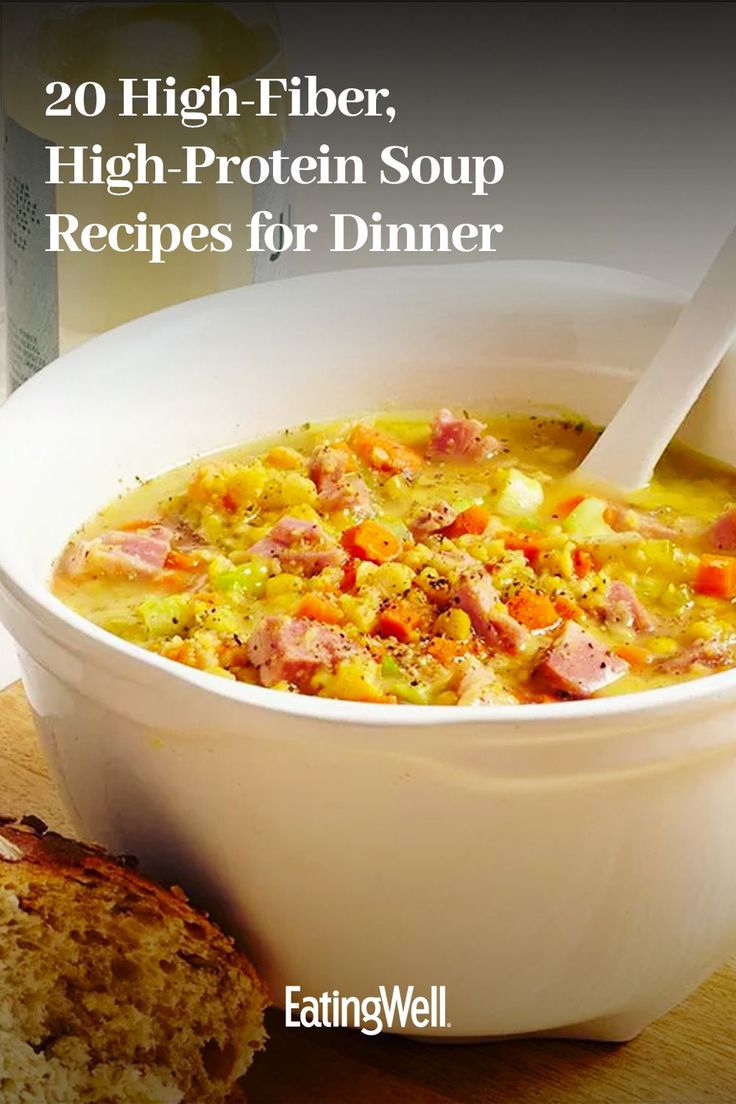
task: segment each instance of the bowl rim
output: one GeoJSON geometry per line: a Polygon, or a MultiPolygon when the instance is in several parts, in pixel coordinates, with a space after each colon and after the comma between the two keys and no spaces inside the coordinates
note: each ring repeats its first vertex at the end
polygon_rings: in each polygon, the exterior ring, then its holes
{"type": "MultiPolygon", "coordinates": [[[[163,691],[184,684],[203,693],[276,713],[353,726],[413,728],[483,723],[493,729],[517,725],[529,730],[555,722],[583,727],[592,720],[624,721],[634,714],[653,715],[712,699],[736,697],[736,668],[667,686],[620,695],[563,702],[472,706],[368,703],[290,693],[228,679],[175,662],[115,636],[73,611],[36,578],[19,577],[2,560],[2,543],[0,539],[0,586],[13,598],[25,616],[32,616],[45,632],[65,647],[76,638],[100,653],[92,662],[105,666],[105,657],[113,664],[116,656],[123,658],[131,670],[153,672],[163,691]]],[[[567,261],[502,260],[449,265],[392,265],[390,271],[398,276],[431,272],[473,268],[480,264],[538,278],[586,276],[612,291],[647,294],[674,305],[685,298],[682,291],[645,275],[615,268],[567,261]]],[[[110,330],[84,344],[85,349],[137,335],[165,320],[170,324],[172,312],[200,309],[210,301],[260,292],[283,283],[249,286],[216,293],[170,306],[110,330]]],[[[46,382],[75,357],[75,349],[50,363],[0,406],[0,423],[13,416],[17,406],[44,387],[46,382]]],[[[388,270],[379,266],[290,277],[289,282],[381,278],[388,270]]],[[[595,737],[596,729],[579,732],[580,739],[595,737]]]]}

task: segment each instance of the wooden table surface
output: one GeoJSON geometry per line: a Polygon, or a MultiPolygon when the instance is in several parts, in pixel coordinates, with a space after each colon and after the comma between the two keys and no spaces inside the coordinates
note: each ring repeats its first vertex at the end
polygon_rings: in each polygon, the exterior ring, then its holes
{"type": "MultiPolygon", "coordinates": [[[[390,1037],[368,1038],[350,1031],[284,1029],[281,1013],[269,1012],[270,1045],[259,1057],[245,1082],[248,1104],[736,1104],[736,963],[734,959],[685,1002],[628,1045],[538,1040],[465,1046],[423,1044],[390,1037]]],[[[0,777],[2,781],[1,812],[12,814],[34,813],[59,831],[70,830],[43,761],[22,690],[18,684],[0,695],[0,777]]]]}

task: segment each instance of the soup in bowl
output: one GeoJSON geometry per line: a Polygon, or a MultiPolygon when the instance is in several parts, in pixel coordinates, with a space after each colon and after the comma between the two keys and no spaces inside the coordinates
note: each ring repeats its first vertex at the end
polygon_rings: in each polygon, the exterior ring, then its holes
{"type": "Polygon", "coordinates": [[[19,390],[0,412],[0,611],[18,643],[24,681],[55,778],[80,832],[116,850],[137,853],[152,874],[181,883],[244,940],[280,1004],[290,984],[305,993],[374,996],[381,986],[445,987],[448,1024],[429,1028],[424,1037],[470,1038],[538,1032],[619,1040],[630,1037],[690,991],[736,947],[736,749],[732,719],[736,682],[729,655],[728,549],[721,539],[731,500],[736,361],[727,357],[644,500],[569,502],[558,483],[619,404],[678,314],[680,296],[645,279],[582,266],[519,263],[341,273],[227,293],[145,318],[71,353],[19,390]],[[352,672],[331,661],[304,683],[299,668],[271,670],[273,632],[294,631],[336,631],[375,666],[352,672]],[[582,632],[602,649],[606,683],[585,685],[563,660],[582,632]],[[266,471],[257,507],[221,485],[222,464],[266,471]],[[321,464],[368,508],[329,510],[321,464]],[[98,569],[120,554],[153,557],[157,574],[140,577],[98,569]],[[397,448],[413,451],[422,475],[376,470],[397,448]],[[482,439],[477,458],[443,452],[438,443],[482,439]],[[313,572],[292,554],[331,551],[338,561],[313,572]],[[481,581],[490,603],[476,607],[460,587],[481,581]],[[486,687],[461,701],[476,663],[486,687]],[[344,472],[329,467],[334,448],[347,459],[344,472]],[[282,501],[301,486],[306,502],[282,501]],[[262,500],[268,481],[282,498],[262,500]]]}
{"type": "Polygon", "coordinates": [[[116,501],[69,543],[55,571],[53,589],[66,603],[104,628],[159,655],[212,674],[292,692],[374,703],[471,705],[573,700],[668,685],[736,664],[736,472],[672,447],[647,489],[627,496],[572,492],[569,477],[597,436],[582,420],[533,416],[480,418],[442,408],[435,416],[405,414],[288,429],[268,444],[251,445],[154,479],[116,501]]]}

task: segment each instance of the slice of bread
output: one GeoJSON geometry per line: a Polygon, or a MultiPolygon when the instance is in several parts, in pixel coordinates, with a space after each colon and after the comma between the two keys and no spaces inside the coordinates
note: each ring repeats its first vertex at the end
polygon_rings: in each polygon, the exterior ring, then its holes
{"type": "Polygon", "coordinates": [[[265,1040],[263,1017],[266,995],[248,961],[210,920],[190,906],[180,889],[163,889],[137,873],[130,863],[48,831],[42,823],[28,817],[23,822],[0,822],[0,1101],[21,1104],[222,1104],[265,1040]]]}

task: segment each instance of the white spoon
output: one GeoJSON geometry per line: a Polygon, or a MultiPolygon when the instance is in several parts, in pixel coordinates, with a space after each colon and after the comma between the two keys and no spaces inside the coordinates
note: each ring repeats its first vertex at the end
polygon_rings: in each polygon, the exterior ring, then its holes
{"type": "Polygon", "coordinates": [[[609,484],[624,490],[633,490],[647,484],[659,459],[736,336],[736,228],[730,235],[691,300],[682,311],[677,321],[648,367],[574,475],[587,483],[609,484]]]}

